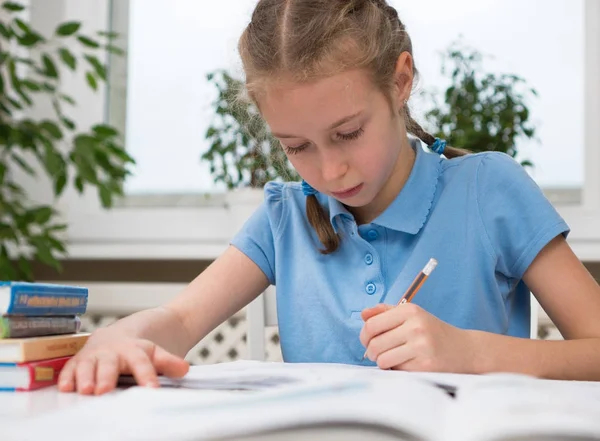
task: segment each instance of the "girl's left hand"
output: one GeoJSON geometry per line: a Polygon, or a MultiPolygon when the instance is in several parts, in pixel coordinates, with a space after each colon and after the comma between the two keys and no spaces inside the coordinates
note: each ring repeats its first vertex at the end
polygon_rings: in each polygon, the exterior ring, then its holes
{"type": "Polygon", "coordinates": [[[360,334],[360,341],[367,349],[367,357],[376,363],[382,369],[390,369],[412,371],[472,373],[471,364],[475,352],[467,331],[451,326],[412,303],[395,306],[383,304],[363,310],[361,315],[365,323],[360,334]]]}

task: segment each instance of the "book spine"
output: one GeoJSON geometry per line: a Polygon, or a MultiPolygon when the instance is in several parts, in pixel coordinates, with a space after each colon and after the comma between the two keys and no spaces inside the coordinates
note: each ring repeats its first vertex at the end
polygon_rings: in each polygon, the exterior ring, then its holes
{"type": "Polygon", "coordinates": [[[81,319],[77,316],[37,316],[33,317],[27,316],[5,316],[0,318],[0,339],[5,338],[18,338],[75,333],[79,332],[81,325],[81,319]]]}
{"type": "Polygon", "coordinates": [[[46,315],[77,315],[85,313],[87,305],[88,294],[87,289],[83,288],[63,286],[33,285],[14,285],[10,287],[10,302],[6,314],[13,315],[37,316],[46,315]]]}
{"type": "Polygon", "coordinates": [[[55,338],[49,337],[32,338],[31,340],[25,339],[22,343],[22,358],[19,362],[35,361],[74,355],[83,347],[90,334],[75,334],[59,336],[55,338]]]}
{"type": "Polygon", "coordinates": [[[25,363],[20,366],[27,367],[30,375],[30,382],[27,388],[16,389],[25,391],[38,389],[58,384],[57,383],[60,372],[66,363],[71,357],[67,356],[68,357],[63,357],[35,362],[25,363]]]}

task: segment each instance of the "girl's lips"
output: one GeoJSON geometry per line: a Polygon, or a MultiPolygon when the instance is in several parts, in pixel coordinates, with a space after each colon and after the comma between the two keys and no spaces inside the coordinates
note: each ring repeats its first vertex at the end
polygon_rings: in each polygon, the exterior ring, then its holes
{"type": "Polygon", "coordinates": [[[332,192],[332,195],[337,198],[342,199],[352,197],[359,193],[363,186],[362,182],[361,184],[358,185],[352,188],[338,192],[332,192]]]}

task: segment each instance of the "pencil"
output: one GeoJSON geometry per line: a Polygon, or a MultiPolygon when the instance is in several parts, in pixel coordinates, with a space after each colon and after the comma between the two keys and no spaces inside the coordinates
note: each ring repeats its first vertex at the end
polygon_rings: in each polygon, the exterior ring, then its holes
{"type": "MultiPolygon", "coordinates": [[[[426,280],[436,267],[438,262],[435,258],[431,258],[428,262],[415,278],[400,300],[396,306],[402,304],[411,302],[416,293],[418,292],[426,280]]],[[[367,357],[367,353],[366,349],[362,359],[363,360],[367,357]]]]}

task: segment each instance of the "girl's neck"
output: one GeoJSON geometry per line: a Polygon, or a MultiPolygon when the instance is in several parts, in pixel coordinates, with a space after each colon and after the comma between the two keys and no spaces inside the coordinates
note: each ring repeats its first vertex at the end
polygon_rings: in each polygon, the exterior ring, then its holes
{"type": "Polygon", "coordinates": [[[410,144],[407,136],[402,143],[401,150],[397,160],[395,168],[389,178],[375,198],[367,205],[360,207],[347,207],[354,217],[358,225],[365,224],[371,222],[385,210],[399,194],[403,188],[410,175],[416,158],[416,153],[410,144]]]}

